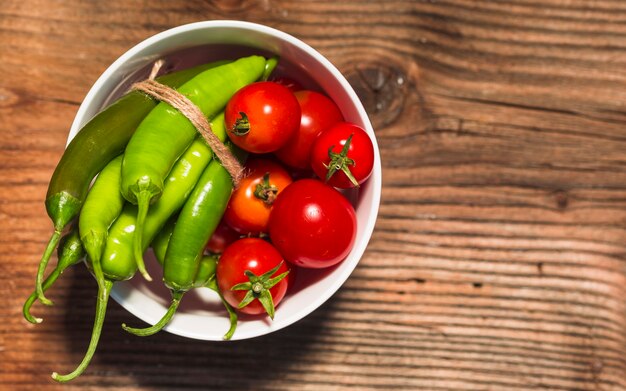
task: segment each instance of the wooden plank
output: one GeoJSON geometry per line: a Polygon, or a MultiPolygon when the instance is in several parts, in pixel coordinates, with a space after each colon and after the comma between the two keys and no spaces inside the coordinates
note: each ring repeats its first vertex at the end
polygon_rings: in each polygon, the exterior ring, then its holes
{"type": "Polygon", "coordinates": [[[0,163],[0,269],[0,389],[66,389],[49,378],[51,371],[69,371],[80,361],[90,334],[96,293],[94,281],[82,265],[65,273],[51,293],[56,307],[35,306],[33,312],[45,317],[45,323],[33,327],[20,317],[22,302],[33,289],[35,267],[52,228],[43,206],[48,180],[63,150],[67,133],[80,102],[99,75],[122,53],[144,38],[170,27],[199,20],[240,19],[263,23],[291,33],[320,51],[343,72],[359,94],[374,124],[383,162],[383,197],[375,234],[358,268],[332,299],[301,322],[263,338],[229,343],[204,343],[164,333],[147,339],[131,337],[118,326],[134,318],[114,302],[110,305],[100,347],[88,371],[68,387],[88,390],[141,389],[367,390],[372,389],[493,390],[542,389],[567,390],[626,390],[626,272],[625,265],[626,222],[626,71],[626,4],[618,0],[393,1],[213,1],[155,0],[150,2],[6,0],[0,10],[0,163]]]}

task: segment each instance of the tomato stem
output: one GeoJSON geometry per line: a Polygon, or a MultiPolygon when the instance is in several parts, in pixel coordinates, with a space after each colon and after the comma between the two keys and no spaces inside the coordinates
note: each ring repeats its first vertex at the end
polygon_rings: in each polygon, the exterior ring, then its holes
{"type": "Polygon", "coordinates": [[[244,112],[239,112],[240,117],[236,119],[235,123],[233,126],[232,130],[231,130],[234,135],[238,136],[242,136],[247,134],[250,130],[250,125],[248,117],[246,113],[244,112]]]}
{"type": "Polygon", "coordinates": [[[333,152],[334,145],[329,148],[328,153],[330,160],[329,164],[324,164],[324,167],[328,170],[325,179],[327,183],[337,171],[342,171],[356,188],[360,185],[351,172],[348,166],[352,166],[355,165],[355,161],[347,156],[352,139],[354,134],[351,134],[346,141],[340,153],[333,152]]]}
{"type": "Polygon", "coordinates": [[[270,173],[266,172],[263,177],[262,182],[257,185],[254,192],[254,196],[259,199],[263,200],[264,203],[268,205],[272,205],[276,197],[278,192],[278,188],[269,182],[270,173]]]}
{"type": "Polygon", "coordinates": [[[230,290],[243,290],[248,291],[237,307],[242,309],[256,299],[260,302],[272,320],[274,317],[275,311],[275,307],[270,289],[280,282],[284,278],[288,275],[289,271],[287,271],[275,277],[271,276],[277,272],[284,262],[281,261],[277,266],[265,273],[259,276],[255,275],[252,271],[246,270],[244,273],[250,281],[234,285],[230,290]]]}

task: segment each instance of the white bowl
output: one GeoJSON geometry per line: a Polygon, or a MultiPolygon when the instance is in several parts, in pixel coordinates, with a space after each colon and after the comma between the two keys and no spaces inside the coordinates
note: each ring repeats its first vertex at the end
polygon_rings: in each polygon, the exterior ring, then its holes
{"type": "MultiPolygon", "coordinates": [[[[321,89],[338,104],[346,120],[364,127],[374,143],[375,155],[373,174],[353,198],[357,216],[357,231],[355,245],[346,260],[331,268],[323,270],[299,270],[294,288],[278,306],[273,322],[266,317],[241,317],[233,340],[255,337],[281,329],[303,318],[321,305],[337,291],[353,271],[363,254],[373,231],[378,211],[381,188],[381,163],[375,136],[366,112],[354,91],[344,77],[325,57],[303,42],[281,31],[262,25],[238,21],[206,21],[181,26],[162,32],[143,41],[123,54],[103,73],[90,90],[80,107],[70,130],[68,143],[89,119],[126,91],[131,83],[145,78],[152,63],[157,59],[166,58],[168,70],[190,67],[200,63],[252,54],[280,55],[280,63],[277,72],[300,81],[305,87],[321,89]]],[[[215,293],[207,289],[191,291],[185,296],[177,314],[165,330],[174,334],[196,339],[220,341],[229,326],[228,318],[215,293]]],[[[129,312],[150,324],[157,322],[164,313],[169,302],[169,292],[161,282],[161,274],[152,254],[148,253],[145,258],[155,282],[148,283],[139,275],[129,281],[116,283],[111,296],[129,312]]],[[[142,327],[141,322],[128,318],[128,325],[142,327]]]]}

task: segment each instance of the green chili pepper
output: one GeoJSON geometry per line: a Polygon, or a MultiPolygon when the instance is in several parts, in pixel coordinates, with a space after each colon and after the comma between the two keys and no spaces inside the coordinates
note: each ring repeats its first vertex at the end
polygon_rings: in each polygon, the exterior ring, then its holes
{"type": "MultiPolygon", "coordinates": [[[[166,179],[164,188],[159,200],[153,204],[145,220],[142,243],[146,244],[151,242],[172,216],[182,208],[208,164],[212,159],[213,153],[206,143],[201,137],[197,137],[176,163],[166,179]]],[[[134,213],[132,224],[128,220],[128,226],[124,229],[129,232],[113,244],[108,239],[104,251],[102,263],[113,256],[111,249],[118,246],[131,249],[134,242],[135,229],[129,226],[136,226],[136,215],[137,207],[127,203],[118,219],[134,213]]],[[[214,132],[223,141],[226,137],[226,131],[223,125],[223,115],[219,114],[212,123],[214,132]]],[[[114,225],[118,224],[117,220],[114,225]]]]}
{"type": "MultiPolygon", "coordinates": [[[[212,158],[213,153],[203,139],[198,136],[176,163],[166,180],[163,192],[159,200],[152,206],[145,220],[142,243],[150,243],[172,215],[176,213],[184,204],[212,158]]],[[[136,215],[137,207],[127,203],[122,212],[111,228],[119,227],[119,221],[124,216],[124,228],[115,228],[124,232],[118,232],[116,241],[107,240],[102,259],[103,269],[105,262],[110,262],[122,248],[127,249],[132,249],[136,228],[136,215]],[[135,213],[133,219],[129,219],[129,215],[135,213]]],[[[219,125],[223,120],[214,122],[214,130],[222,140],[226,138],[226,132],[224,127],[219,125]]]]}
{"type": "Polygon", "coordinates": [[[59,375],[56,371],[52,375],[53,379],[60,382],[67,382],[81,375],[89,364],[96,350],[100,336],[110,293],[114,282],[131,279],[137,269],[132,256],[132,247],[127,244],[132,242],[132,237],[135,226],[136,207],[127,203],[120,215],[110,228],[106,242],[104,255],[101,259],[102,270],[105,277],[104,284],[98,287],[98,291],[95,316],[91,339],[84,358],[74,371],[66,375],[59,375]]]}
{"type": "MultiPolygon", "coordinates": [[[[80,262],[85,257],[85,251],[82,245],[79,235],[78,227],[74,226],[71,231],[61,238],[58,249],[58,261],[56,267],[44,281],[42,287],[44,291],[48,290],[56,281],[66,269],[80,262]]],[[[41,323],[43,319],[34,317],[30,312],[31,307],[37,299],[37,293],[35,290],[27,299],[23,307],[23,315],[29,322],[34,324],[41,323]]]]}
{"type": "MultiPolygon", "coordinates": [[[[165,181],[165,185],[159,200],[152,205],[144,223],[144,227],[141,252],[143,252],[166,223],[169,218],[183,207],[206,168],[212,160],[214,154],[202,137],[198,135],[186,151],[175,164],[165,181]]],[[[222,141],[226,140],[227,134],[224,124],[223,113],[219,113],[211,123],[212,129],[215,135],[222,141]]]]}
{"type": "Polygon", "coordinates": [[[160,331],[171,319],[175,313],[184,293],[196,286],[196,279],[206,244],[217,226],[225,210],[232,191],[232,181],[227,171],[218,161],[214,160],[209,165],[202,175],[192,193],[180,212],[167,246],[167,250],[163,264],[165,285],[171,290],[172,301],[165,315],[153,326],[143,329],[132,328],[122,325],[125,330],[139,336],[148,336],[160,331]]]}
{"type": "Polygon", "coordinates": [[[79,228],[81,240],[93,266],[94,274],[100,287],[104,287],[104,277],[100,261],[109,228],[120,214],[124,205],[124,199],[120,192],[120,185],[122,154],[114,159],[102,170],[88,193],[79,216],[79,228]]]}
{"type": "Polygon", "coordinates": [[[171,236],[175,225],[177,216],[173,216],[166,224],[158,233],[153,240],[150,246],[153,250],[155,257],[161,266],[163,266],[165,256],[169,242],[171,236]]]}
{"type": "MultiPolygon", "coordinates": [[[[36,279],[36,290],[39,300],[46,305],[52,305],[51,301],[44,296],[42,282],[46,267],[50,257],[57,246],[63,230],[78,214],[85,198],[90,184],[97,173],[113,158],[123,152],[130,138],[143,118],[158,104],[155,100],[140,92],[134,91],[124,96],[91,119],[73,139],[67,147],[55,169],[49,184],[45,202],[46,210],[54,225],[54,231],[47,245],[39,264],[36,279]]],[[[226,63],[222,61],[203,65],[156,78],[160,83],[176,88],[206,70],[226,63]]]]}
{"type": "MultiPolygon", "coordinates": [[[[136,227],[137,207],[126,202],[119,216],[110,227],[101,259],[101,264],[105,280],[104,285],[99,288],[94,325],[90,344],[83,360],[73,372],[67,375],[59,375],[53,372],[53,378],[61,382],[69,381],[80,375],[87,367],[96,350],[106,312],[106,308],[113,282],[130,279],[135,273],[137,268],[133,253],[134,236],[137,232],[136,227]]],[[[181,208],[212,157],[213,153],[204,140],[198,137],[190,146],[176,163],[166,180],[161,198],[154,204],[146,218],[143,234],[143,243],[150,243],[171,216],[181,208]]],[[[220,139],[224,140],[226,136],[226,131],[223,126],[223,118],[220,114],[213,123],[213,128],[220,139]]]]}
{"type": "MultiPolygon", "coordinates": [[[[209,255],[202,255],[198,267],[193,283],[193,288],[207,287],[210,279],[214,276],[219,256],[215,254],[209,255]]],[[[152,247],[156,258],[160,265],[163,266],[168,244],[174,229],[174,224],[168,224],[159,234],[152,243],[152,247]]]]}
{"type": "MultiPolygon", "coordinates": [[[[122,166],[122,193],[127,200],[138,206],[137,230],[142,233],[145,218],[151,203],[158,199],[163,189],[163,181],[175,162],[196,136],[197,131],[190,121],[181,113],[168,104],[162,102],[153,109],[141,123],[127,146],[122,166]]],[[[259,79],[265,70],[266,62],[264,58],[259,56],[250,56],[203,72],[180,87],[179,91],[192,101],[206,117],[211,118],[223,108],[231,96],[242,87],[259,79]]],[[[141,273],[147,280],[151,279],[144,267],[142,236],[136,235],[134,246],[135,259],[141,273]]]]}
{"type": "Polygon", "coordinates": [[[204,255],[201,257],[193,284],[193,288],[207,287],[209,283],[210,279],[214,277],[216,272],[217,262],[220,256],[213,254],[209,255],[204,255]]]}
{"type": "Polygon", "coordinates": [[[197,270],[198,262],[208,241],[218,224],[224,212],[231,194],[232,186],[231,178],[225,168],[217,161],[213,161],[206,169],[180,213],[169,243],[164,263],[164,280],[168,288],[177,291],[184,291],[192,288],[197,270]]]}
{"type": "MultiPolygon", "coordinates": [[[[223,304],[229,315],[230,323],[230,327],[223,338],[226,340],[230,339],[235,332],[238,319],[237,314],[231,305],[226,302],[218,288],[215,278],[215,274],[219,255],[215,254],[202,256],[193,284],[194,288],[205,287],[217,292],[223,304]]],[[[151,244],[157,261],[163,266],[167,248],[175,226],[176,219],[171,219],[155,238],[151,244]]],[[[125,330],[140,336],[152,335],[143,329],[130,328],[123,325],[125,330]]],[[[167,315],[161,319],[161,322],[167,322],[167,315]]],[[[151,329],[158,328],[155,324],[151,329]]],[[[174,307],[173,311],[177,310],[174,307]]]]}
{"type": "MultiPolygon", "coordinates": [[[[160,265],[163,266],[167,250],[176,222],[177,218],[172,218],[161,230],[154,239],[151,245],[156,258],[160,265]]],[[[205,287],[209,283],[209,279],[215,274],[216,267],[219,256],[217,255],[204,255],[202,258],[195,276],[193,284],[193,288],[205,287]]]]}

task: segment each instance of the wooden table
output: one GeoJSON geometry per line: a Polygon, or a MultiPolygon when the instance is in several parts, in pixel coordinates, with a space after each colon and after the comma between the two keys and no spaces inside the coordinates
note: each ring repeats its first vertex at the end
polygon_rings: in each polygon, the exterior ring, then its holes
{"type": "Polygon", "coordinates": [[[382,201],[375,233],[359,266],[337,294],[305,320],[267,337],[231,343],[203,343],[167,334],[141,339],[127,335],[118,325],[130,317],[117,303],[111,303],[99,350],[86,373],[66,388],[296,390],[353,389],[515,390],[519,389],[626,390],[626,3],[618,0],[396,1],[314,1],[248,0],[210,1],[154,0],[145,2],[4,0],[0,9],[0,232],[0,390],[62,389],[48,377],[53,370],[70,371],[82,358],[92,324],[96,284],[82,266],[67,272],[51,295],[57,304],[54,308],[35,307],[46,321],[35,327],[21,319],[21,304],[33,288],[35,269],[51,228],[42,203],[50,175],[63,150],[69,126],[84,95],[103,70],[124,51],[154,33],[188,22],[215,19],[239,19],[263,23],[299,37],[329,58],[351,81],[369,111],[381,150],[384,171],[382,201]]]}

